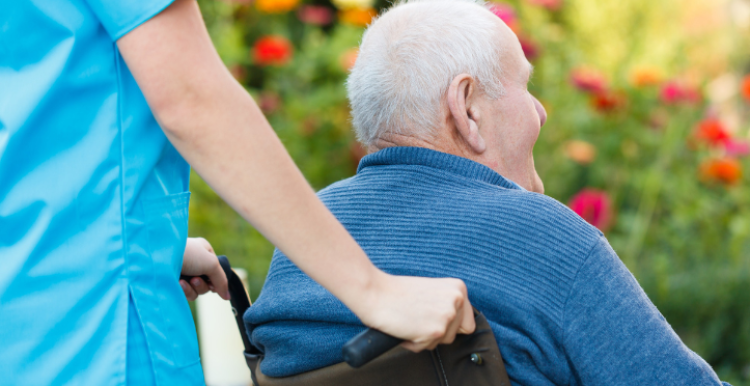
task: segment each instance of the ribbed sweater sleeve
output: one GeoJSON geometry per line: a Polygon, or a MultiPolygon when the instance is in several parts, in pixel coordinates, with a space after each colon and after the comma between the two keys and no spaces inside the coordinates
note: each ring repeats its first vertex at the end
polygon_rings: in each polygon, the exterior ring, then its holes
{"type": "Polygon", "coordinates": [[[582,386],[595,385],[617,386],[622,385],[694,385],[722,385],[714,372],[706,362],[683,344],[678,336],[643,291],[635,279],[619,259],[603,236],[594,245],[576,277],[567,300],[564,313],[564,346],[573,374],[569,384],[582,386]]]}

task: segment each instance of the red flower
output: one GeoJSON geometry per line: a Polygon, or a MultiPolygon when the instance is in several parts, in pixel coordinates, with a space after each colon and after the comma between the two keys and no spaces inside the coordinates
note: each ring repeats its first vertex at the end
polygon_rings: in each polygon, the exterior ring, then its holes
{"type": "Polygon", "coordinates": [[[333,19],[333,14],[332,10],[327,7],[323,6],[308,5],[304,5],[299,8],[297,14],[299,20],[305,23],[321,26],[327,25],[331,23],[333,19]]]}
{"type": "Polygon", "coordinates": [[[713,146],[718,146],[722,145],[732,138],[731,137],[720,120],[712,118],[708,118],[699,123],[695,131],[695,138],[713,146]]]}
{"type": "Polygon", "coordinates": [[[592,106],[598,111],[605,113],[613,112],[619,109],[625,105],[626,101],[625,96],[621,93],[610,91],[601,91],[596,93],[592,95],[591,102],[592,106]]]}
{"type": "Polygon", "coordinates": [[[519,30],[519,26],[517,16],[513,7],[508,4],[504,3],[495,3],[490,7],[490,11],[501,19],[512,31],[517,33],[519,30]]]}
{"type": "Polygon", "coordinates": [[[746,75],[748,76],[745,76],[742,82],[741,89],[742,94],[745,99],[749,102],[750,102],[750,75],[746,75]]]}
{"type": "Polygon", "coordinates": [[[661,100],[666,104],[672,105],[680,103],[696,104],[700,102],[702,98],[699,91],[682,83],[673,80],[665,83],[662,87],[660,94],[661,100]]]}
{"type": "Polygon", "coordinates": [[[257,40],[253,48],[253,55],[255,63],[262,66],[277,65],[283,65],[288,63],[291,59],[293,51],[293,48],[291,44],[286,38],[279,36],[264,36],[257,40]]]}
{"type": "Polygon", "coordinates": [[[571,83],[578,89],[585,92],[594,93],[604,92],[607,86],[607,82],[605,76],[597,70],[583,67],[582,68],[574,69],[571,73],[571,83]]]}
{"type": "Polygon", "coordinates": [[[701,164],[699,169],[701,178],[705,180],[723,183],[723,184],[730,185],[736,184],[742,178],[742,169],[740,163],[736,159],[730,158],[721,158],[719,159],[708,159],[701,164]]]}
{"type": "Polygon", "coordinates": [[[523,36],[519,36],[519,41],[522,49],[526,57],[530,61],[532,61],[538,57],[540,51],[537,43],[530,38],[523,36]]]}
{"type": "Polygon", "coordinates": [[[607,193],[603,191],[594,189],[586,188],[581,191],[573,197],[571,199],[568,205],[571,209],[585,220],[603,232],[609,229],[613,215],[610,200],[607,193]]]}

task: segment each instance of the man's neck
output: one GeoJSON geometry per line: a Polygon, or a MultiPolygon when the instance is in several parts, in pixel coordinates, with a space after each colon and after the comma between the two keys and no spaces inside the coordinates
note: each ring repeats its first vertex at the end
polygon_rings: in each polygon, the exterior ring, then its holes
{"type": "Polygon", "coordinates": [[[367,150],[371,153],[390,147],[416,147],[425,148],[450,154],[469,159],[479,163],[483,163],[476,154],[472,153],[465,144],[458,144],[455,138],[445,138],[445,136],[440,136],[429,138],[425,138],[414,136],[398,134],[386,134],[376,140],[367,150]]]}

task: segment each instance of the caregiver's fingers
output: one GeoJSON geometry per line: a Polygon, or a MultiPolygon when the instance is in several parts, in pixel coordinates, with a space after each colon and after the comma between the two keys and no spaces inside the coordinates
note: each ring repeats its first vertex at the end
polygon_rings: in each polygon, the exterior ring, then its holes
{"type": "MultiPolygon", "coordinates": [[[[453,342],[462,324],[462,322],[465,317],[465,312],[462,311],[467,307],[465,306],[457,311],[456,316],[449,325],[443,338],[439,343],[444,344],[449,344],[453,342]]],[[[437,346],[438,342],[436,342],[428,349],[433,349],[437,346]]]]}
{"type": "Polygon", "coordinates": [[[194,301],[198,296],[198,294],[188,282],[184,280],[179,280],[180,285],[188,301],[194,301]]]}
{"type": "Polygon", "coordinates": [[[208,285],[204,280],[199,277],[194,277],[190,279],[190,284],[197,294],[200,295],[207,293],[210,290],[208,285]]]}
{"type": "Polygon", "coordinates": [[[475,331],[476,327],[476,323],[474,315],[474,309],[469,302],[463,302],[462,307],[463,317],[458,329],[458,334],[471,334],[475,331]]]}

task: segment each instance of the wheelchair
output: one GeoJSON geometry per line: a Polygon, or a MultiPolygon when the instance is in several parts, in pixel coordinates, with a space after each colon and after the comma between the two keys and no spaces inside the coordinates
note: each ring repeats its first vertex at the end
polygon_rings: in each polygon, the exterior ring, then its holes
{"type": "Polygon", "coordinates": [[[228,260],[225,256],[218,256],[228,280],[231,297],[230,303],[244,344],[246,362],[251,371],[255,386],[465,386],[511,386],[496,339],[485,317],[475,309],[476,331],[470,335],[458,335],[452,344],[439,346],[435,349],[414,353],[399,346],[400,341],[376,330],[368,329],[353,338],[343,348],[345,362],[288,377],[268,377],[261,372],[260,365],[263,360],[263,354],[249,342],[242,316],[251,305],[241,280],[232,270],[228,260]]]}

